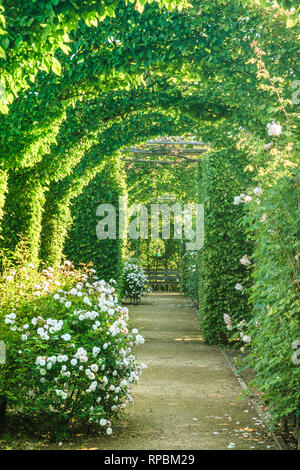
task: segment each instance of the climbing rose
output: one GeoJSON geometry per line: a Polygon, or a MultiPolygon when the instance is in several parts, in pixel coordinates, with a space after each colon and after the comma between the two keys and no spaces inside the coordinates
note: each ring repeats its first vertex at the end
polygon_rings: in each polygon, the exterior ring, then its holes
{"type": "Polygon", "coordinates": [[[246,335],[243,335],[242,338],[243,341],[247,343],[250,343],[251,341],[251,337],[246,335]]]}
{"type": "Polygon", "coordinates": [[[226,326],[228,330],[232,330],[231,320],[229,315],[227,314],[225,314],[223,315],[224,321],[226,324],[226,326]]]}
{"type": "Polygon", "coordinates": [[[254,188],[253,192],[255,195],[259,195],[258,196],[263,194],[263,192],[262,188],[258,186],[259,187],[254,188]]]}
{"type": "Polygon", "coordinates": [[[252,263],[251,262],[248,258],[247,254],[245,255],[239,260],[241,264],[246,265],[244,266],[248,266],[252,263]]]}
{"type": "Polygon", "coordinates": [[[295,349],[299,348],[300,346],[300,338],[299,340],[295,340],[292,344],[292,348],[295,349]]]}
{"type": "Polygon", "coordinates": [[[294,365],[296,365],[300,364],[300,357],[298,357],[298,355],[297,351],[293,353],[291,357],[291,360],[294,365]]]}
{"type": "Polygon", "coordinates": [[[235,285],[235,289],[238,290],[242,291],[243,289],[243,288],[242,284],[238,283],[235,285]]]}
{"type": "Polygon", "coordinates": [[[295,340],[292,344],[292,348],[296,350],[295,351],[292,355],[291,358],[292,363],[295,365],[299,365],[300,363],[300,340],[295,340]]]}
{"type": "Polygon", "coordinates": [[[239,205],[242,201],[241,197],[240,196],[236,196],[235,195],[233,204],[235,205],[239,205]]]}
{"type": "Polygon", "coordinates": [[[276,124],[274,120],[272,123],[268,123],[267,125],[268,133],[269,136],[279,136],[281,134],[282,130],[282,128],[280,124],[276,124]]]}

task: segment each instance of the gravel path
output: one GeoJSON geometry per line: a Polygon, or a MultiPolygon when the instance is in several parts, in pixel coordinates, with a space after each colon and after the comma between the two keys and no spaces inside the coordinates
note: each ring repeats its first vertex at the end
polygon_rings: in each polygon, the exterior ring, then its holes
{"type": "Polygon", "coordinates": [[[125,414],[114,428],[114,435],[104,436],[97,440],[85,441],[81,448],[89,449],[122,450],[142,449],[155,450],[174,449],[178,450],[197,449],[275,449],[273,441],[268,438],[266,430],[248,399],[241,399],[241,388],[227,363],[220,353],[217,347],[203,343],[198,327],[197,314],[186,298],[178,293],[153,293],[144,298],[142,306],[130,307],[131,317],[134,325],[146,339],[146,343],[135,350],[137,358],[148,365],[139,382],[134,388],[133,395],[136,404],[128,408],[125,414]]]}

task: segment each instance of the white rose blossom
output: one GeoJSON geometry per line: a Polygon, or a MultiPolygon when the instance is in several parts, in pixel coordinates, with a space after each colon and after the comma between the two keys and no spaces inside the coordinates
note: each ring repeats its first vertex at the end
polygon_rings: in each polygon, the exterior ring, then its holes
{"type": "Polygon", "coordinates": [[[275,123],[275,121],[271,121],[273,122],[267,124],[268,134],[269,136],[278,137],[282,132],[282,128],[280,124],[275,123]]]}
{"type": "Polygon", "coordinates": [[[235,289],[239,291],[242,291],[243,289],[243,288],[242,284],[238,283],[235,285],[235,289]]]}

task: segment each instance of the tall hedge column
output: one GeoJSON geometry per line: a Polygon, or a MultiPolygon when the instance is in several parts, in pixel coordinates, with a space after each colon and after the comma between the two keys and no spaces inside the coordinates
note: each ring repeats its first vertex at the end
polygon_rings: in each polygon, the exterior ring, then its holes
{"type": "Polygon", "coordinates": [[[199,306],[201,330],[206,341],[211,343],[226,342],[229,334],[224,322],[223,315],[227,314],[234,319],[234,323],[250,316],[247,296],[235,289],[235,285],[245,278],[245,270],[238,260],[245,254],[251,255],[252,245],[246,241],[246,233],[240,225],[243,213],[242,208],[233,205],[234,197],[244,191],[247,186],[247,173],[243,171],[247,163],[247,156],[233,147],[206,156],[200,169],[199,196],[199,202],[204,203],[205,223],[204,247],[199,251],[198,265],[199,269],[199,306]]]}
{"type": "Polygon", "coordinates": [[[4,170],[0,170],[0,223],[1,223],[3,216],[3,208],[5,203],[5,199],[7,190],[8,174],[8,172],[4,170]]]}
{"type": "Polygon", "coordinates": [[[4,213],[1,246],[5,249],[13,251],[18,251],[19,245],[22,252],[22,256],[25,257],[23,241],[25,242],[27,260],[33,262],[37,262],[40,243],[40,237],[43,208],[45,197],[45,188],[38,179],[29,171],[12,172],[9,176],[8,181],[8,192],[3,209],[4,213]]]}
{"type": "Polygon", "coordinates": [[[108,280],[112,278],[119,279],[121,271],[123,248],[123,241],[118,238],[101,240],[97,237],[96,230],[96,226],[98,222],[96,215],[97,207],[101,204],[112,204],[116,210],[118,227],[119,196],[126,194],[124,175],[120,167],[120,163],[113,158],[107,162],[102,172],[97,174],[83,191],[76,199],[71,209],[73,224],[66,241],[64,254],[77,265],[88,260],[93,262],[99,276],[108,280]]]}

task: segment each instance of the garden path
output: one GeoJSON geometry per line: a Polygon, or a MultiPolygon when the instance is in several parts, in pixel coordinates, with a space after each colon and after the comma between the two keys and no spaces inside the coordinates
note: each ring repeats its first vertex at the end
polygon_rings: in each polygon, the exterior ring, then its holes
{"type": "Polygon", "coordinates": [[[83,440],[81,448],[110,450],[153,449],[163,450],[168,449],[184,450],[189,449],[225,449],[229,448],[240,449],[270,449],[275,447],[248,398],[241,399],[241,388],[229,366],[216,346],[208,345],[203,342],[198,326],[196,310],[185,297],[178,293],[152,293],[143,299],[142,305],[130,307],[131,318],[134,326],[138,328],[146,340],[145,344],[135,349],[137,358],[148,365],[137,385],[133,387],[134,407],[130,405],[114,430],[114,435],[83,440]]]}

